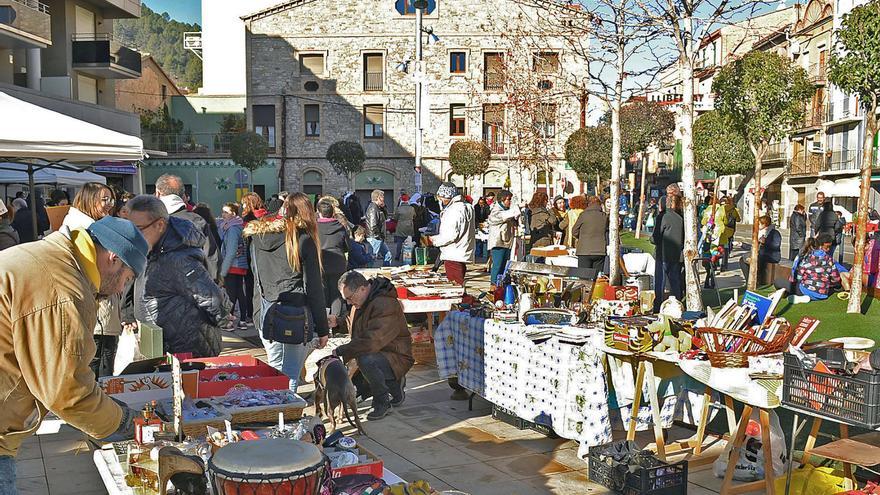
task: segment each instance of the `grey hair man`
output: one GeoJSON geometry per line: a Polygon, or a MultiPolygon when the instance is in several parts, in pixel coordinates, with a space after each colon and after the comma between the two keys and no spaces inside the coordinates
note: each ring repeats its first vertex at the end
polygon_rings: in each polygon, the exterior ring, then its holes
{"type": "Polygon", "coordinates": [[[411,337],[407,328],[405,317],[394,286],[387,278],[379,277],[368,280],[359,272],[353,270],[345,273],[340,277],[338,284],[342,297],[353,308],[348,318],[348,324],[351,334],[351,341],[335,349],[334,353],[345,361],[356,360],[359,372],[352,378],[360,396],[373,396],[372,411],[367,415],[370,420],[382,419],[392,407],[402,405],[405,397],[405,376],[414,363],[411,347],[411,337]]]}
{"type": "Polygon", "coordinates": [[[377,259],[382,259],[385,266],[389,266],[393,257],[385,242],[386,232],[386,223],[388,216],[385,200],[385,193],[381,190],[374,190],[371,194],[371,201],[366,210],[365,214],[367,229],[367,240],[371,246],[375,254],[377,259]]]}
{"type": "Polygon", "coordinates": [[[178,175],[164,174],[157,179],[155,184],[156,190],[155,195],[165,205],[167,212],[170,216],[182,219],[191,222],[204,236],[202,249],[204,253],[205,266],[214,281],[220,282],[220,241],[208,224],[201,216],[191,211],[188,204],[183,199],[186,195],[184,182],[178,175]]]}
{"type": "Polygon", "coordinates": [[[150,323],[162,328],[164,333],[164,351],[174,353],[190,352],[199,357],[216,356],[222,349],[221,330],[229,316],[231,307],[225,292],[213,280],[204,265],[204,255],[202,251],[204,236],[192,223],[167,213],[160,199],[141,194],[127,202],[128,219],[137,227],[152,246],[145,273],[136,280],[134,290],[134,316],[137,320],[150,323]]]}

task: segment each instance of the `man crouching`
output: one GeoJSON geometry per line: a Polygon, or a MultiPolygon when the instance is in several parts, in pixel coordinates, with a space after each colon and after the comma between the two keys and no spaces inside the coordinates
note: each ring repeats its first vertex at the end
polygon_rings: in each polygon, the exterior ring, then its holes
{"type": "Polygon", "coordinates": [[[411,347],[411,338],[403,311],[394,286],[387,278],[379,277],[368,281],[360,272],[348,271],[339,279],[339,290],[347,304],[353,307],[348,322],[351,333],[351,341],[335,349],[334,353],[345,361],[356,360],[359,372],[352,378],[360,396],[373,396],[372,409],[366,418],[377,421],[387,415],[391,406],[400,406],[404,400],[405,375],[414,363],[411,347]]]}

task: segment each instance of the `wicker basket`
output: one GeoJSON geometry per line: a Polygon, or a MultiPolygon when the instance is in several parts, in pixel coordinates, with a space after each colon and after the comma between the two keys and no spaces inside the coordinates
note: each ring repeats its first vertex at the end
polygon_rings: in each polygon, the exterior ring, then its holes
{"type": "Polygon", "coordinates": [[[433,340],[426,342],[416,342],[412,343],[412,353],[416,364],[436,365],[436,354],[433,340]]]}
{"type": "Polygon", "coordinates": [[[225,432],[225,421],[230,420],[230,416],[227,414],[222,414],[214,418],[197,421],[184,421],[181,426],[182,431],[185,436],[196,438],[206,436],[207,432],[207,427],[211,427],[225,432]]]}
{"type": "Polygon", "coordinates": [[[260,406],[245,408],[228,408],[218,405],[216,406],[231,417],[231,423],[234,425],[238,424],[261,423],[278,423],[278,414],[283,412],[285,421],[298,419],[302,417],[305,405],[299,404],[282,404],[280,405],[274,405],[260,406]]]}
{"type": "Polygon", "coordinates": [[[748,367],[749,356],[754,356],[779,353],[785,350],[793,337],[793,330],[790,325],[786,325],[785,329],[777,333],[773,340],[768,342],[751,333],[733,330],[707,327],[695,329],[695,336],[704,341],[704,349],[711,365],[716,368],[743,368],[748,367]],[[718,349],[731,348],[724,351],[718,349]],[[732,341],[732,346],[727,344],[732,341]]]}

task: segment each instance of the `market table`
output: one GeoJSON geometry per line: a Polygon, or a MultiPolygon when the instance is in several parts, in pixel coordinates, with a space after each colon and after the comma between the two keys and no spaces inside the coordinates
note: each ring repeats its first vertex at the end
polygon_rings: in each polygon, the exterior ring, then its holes
{"type": "Polygon", "coordinates": [[[441,323],[445,316],[451,309],[453,305],[461,303],[462,299],[460,298],[436,299],[399,299],[405,314],[413,314],[424,313],[427,317],[427,328],[430,334],[434,333],[434,315],[438,313],[441,323]]]}
{"type": "Polygon", "coordinates": [[[749,368],[713,368],[708,361],[683,360],[678,364],[685,373],[721,394],[725,396],[725,406],[732,435],[733,441],[729,442],[722,455],[728,455],[727,469],[720,490],[724,494],[734,494],[761,491],[774,495],[775,489],[773,463],[770,434],[770,410],[780,407],[781,387],[782,381],[778,379],[751,379],[749,368]],[[758,409],[761,428],[761,439],[764,461],[765,479],[753,482],[732,486],[733,477],[740,448],[744,442],[747,427],[754,409],[758,409]],[[731,422],[733,411],[731,399],[744,403],[744,408],[734,432],[731,422]]]}
{"type": "MultiPolygon", "coordinates": [[[[534,343],[526,332],[535,329],[518,323],[506,323],[471,316],[467,313],[452,311],[434,332],[439,376],[446,379],[457,375],[459,384],[499,407],[529,421],[549,417],[550,424],[558,436],[579,441],[585,454],[587,447],[609,443],[612,437],[608,406],[608,391],[599,343],[603,337],[598,329],[587,332],[587,342],[571,343],[556,335],[534,343]]],[[[572,329],[581,333],[585,329],[572,329]]]]}

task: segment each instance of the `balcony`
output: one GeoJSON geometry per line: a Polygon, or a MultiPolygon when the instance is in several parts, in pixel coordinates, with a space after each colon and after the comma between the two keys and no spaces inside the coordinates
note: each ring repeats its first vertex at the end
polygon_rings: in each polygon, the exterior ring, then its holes
{"type": "Polygon", "coordinates": [[[383,72],[364,72],[364,91],[382,91],[384,86],[383,83],[383,72]]]}
{"type": "Polygon", "coordinates": [[[51,19],[48,6],[35,0],[0,0],[0,49],[35,48],[45,48],[51,44],[51,19]]]}
{"type": "Polygon", "coordinates": [[[788,158],[788,150],[789,146],[787,142],[771,143],[765,155],[764,162],[773,162],[786,161],[788,158]]]}
{"type": "Polygon", "coordinates": [[[503,90],[504,86],[504,79],[502,74],[497,72],[486,72],[484,75],[484,89],[488,91],[499,91],[503,90]]]}
{"type": "Polygon", "coordinates": [[[809,78],[814,84],[819,85],[824,85],[827,81],[827,63],[816,63],[810,64],[807,70],[809,78]]]}
{"type": "Polygon", "coordinates": [[[230,151],[230,144],[236,133],[186,133],[184,134],[147,134],[143,135],[144,148],[154,150],[163,151],[171,155],[196,155],[205,156],[228,155],[230,151]]]}
{"type": "Polygon", "coordinates": [[[484,144],[488,147],[492,154],[501,155],[505,154],[505,145],[501,136],[499,132],[496,131],[491,133],[484,133],[483,140],[484,144]]]}
{"type": "Polygon", "coordinates": [[[92,4],[100,8],[102,16],[107,19],[128,18],[139,18],[141,15],[141,0],[89,0],[92,4]]]}
{"type": "Polygon", "coordinates": [[[855,172],[859,170],[861,159],[861,150],[832,150],[823,169],[826,172],[855,172]]]}
{"type": "Polygon", "coordinates": [[[801,151],[793,157],[788,167],[788,175],[792,177],[818,176],[819,172],[823,169],[824,163],[824,155],[813,153],[805,153],[801,151]]]}
{"type": "Polygon", "coordinates": [[[141,77],[141,54],[136,51],[122,45],[109,34],[74,34],[72,48],[72,66],[74,70],[104,79],[134,79],[141,77]]]}
{"type": "Polygon", "coordinates": [[[825,105],[815,106],[808,105],[805,110],[804,117],[799,128],[801,129],[815,127],[821,127],[825,121],[826,116],[827,114],[825,105]]]}

